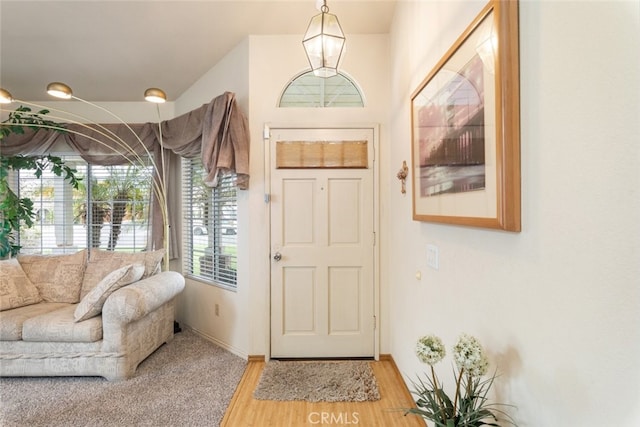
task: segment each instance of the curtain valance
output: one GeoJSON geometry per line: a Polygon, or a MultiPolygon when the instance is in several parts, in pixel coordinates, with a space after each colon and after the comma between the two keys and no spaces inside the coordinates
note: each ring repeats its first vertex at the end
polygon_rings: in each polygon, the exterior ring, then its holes
{"type": "Polygon", "coordinates": [[[237,185],[239,189],[247,189],[249,182],[249,131],[246,117],[238,108],[234,93],[226,92],[199,108],[172,119],[161,122],[159,127],[157,123],[131,124],[70,124],[66,126],[67,132],[62,132],[42,128],[36,131],[27,130],[24,134],[11,134],[2,140],[0,147],[1,155],[36,155],[47,154],[58,142],[64,142],[89,163],[100,165],[125,164],[137,155],[153,154],[157,165],[161,165],[159,157],[161,146],[183,157],[192,158],[200,155],[207,175],[205,183],[210,186],[216,186],[218,174],[232,172],[237,174],[237,185]]]}

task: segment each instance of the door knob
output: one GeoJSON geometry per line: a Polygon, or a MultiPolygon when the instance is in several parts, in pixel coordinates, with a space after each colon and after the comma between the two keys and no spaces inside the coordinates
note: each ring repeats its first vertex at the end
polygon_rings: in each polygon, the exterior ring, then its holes
{"type": "Polygon", "coordinates": [[[282,257],[281,253],[278,252],[277,251],[273,257],[273,259],[277,262],[281,260],[282,258],[282,257]]]}

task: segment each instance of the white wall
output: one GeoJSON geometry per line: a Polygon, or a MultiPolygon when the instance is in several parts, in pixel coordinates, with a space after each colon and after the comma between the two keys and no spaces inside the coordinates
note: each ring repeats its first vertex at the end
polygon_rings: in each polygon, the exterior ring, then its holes
{"type": "MultiPolygon", "coordinates": [[[[180,323],[188,326],[225,348],[241,356],[248,356],[249,352],[251,314],[249,308],[250,287],[245,285],[248,281],[248,269],[241,268],[238,272],[238,280],[239,284],[237,292],[230,291],[195,280],[186,279],[186,287],[179,300],[177,319],[180,323]],[[215,315],[214,306],[219,305],[219,316],[215,315]]],[[[201,106],[227,91],[234,92],[240,109],[246,114],[248,109],[249,85],[249,50],[248,39],[245,39],[222,60],[176,100],[176,115],[181,115],[201,106]]],[[[249,209],[248,205],[249,191],[238,191],[238,265],[243,266],[249,264],[248,252],[250,243],[247,225],[249,221],[249,209]]]]}
{"type": "MultiPolygon", "coordinates": [[[[388,151],[389,139],[386,125],[388,110],[388,37],[384,35],[361,35],[357,36],[346,34],[348,47],[341,69],[358,83],[366,98],[365,108],[276,108],[280,95],[290,80],[296,75],[310,69],[301,42],[301,36],[251,36],[251,43],[251,91],[250,108],[252,147],[251,208],[250,285],[252,289],[251,311],[253,315],[252,340],[252,354],[269,354],[268,339],[269,315],[269,275],[270,261],[268,205],[264,203],[264,193],[268,191],[264,176],[264,143],[262,137],[264,124],[300,126],[321,126],[380,124],[380,141],[381,151],[388,151]]],[[[387,352],[388,322],[382,322],[384,326],[381,335],[383,352],[387,352]]],[[[383,306],[384,313],[388,312],[385,299],[383,306]]],[[[382,167],[386,174],[387,166],[382,161],[382,167]]]]}
{"type": "Polygon", "coordinates": [[[240,193],[239,202],[238,292],[233,292],[190,280],[182,296],[178,312],[178,320],[210,338],[222,346],[242,355],[269,355],[269,210],[263,199],[266,191],[263,131],[264,124],[323,126],[341,124],[382,124],[379,137],[384,151],[388,151],[388,129],[385,125],[388,111],[388,39],[387,35],[351,36],[347,34],[349,49],[342,69],[359,83],[365,95],[367,108],[314,109],[276,109],[279,97],[290,79],[309,67],[302,48],[300,36],[251,36],[239,46],[176,101],[176,114],[187,112],[227,90],[236,93],[240,107],[247,115],[250,121],[251,143],[250,161],[251,167],[250,189],[240,193]],[[220,316],[215,316],[213,308],[216,303],[220,308],[220,316]]]}
{"type": "Polygon", "coordinates": [[[197,81],[176,100],[176,115],[181,115],[210,102],[211,100],[227,91],[234,92],[241,109],[246,112],[248,108],[249,84],[249,51],[248,38],[240,43],[210,70],[197,81]]]}
{"type": "MultiPolygon", "coordinates": [[[[411,196],[391,190],[389,208],[389,271],[391,307],[391,352],[402,373],[410,378],[426,369],[412,353],[417,337],[429,333],[440,335],[449,349],[461,332],[472,333],[484,343],[493,367],[499,367],[500,376],[493,388],[498,400],[518,406],[512,413],[521,427],[606,425],[623,427],[640,425],[640,196],[640,60],[640,13],[637,2],[523,2],[520,7],[521,119],[522,175],[522,233],[511,233],[411,221],[411,196]],[[436,244],[440,251],[440,270],[426,267],[426,244],[436,244]],[[422,272],[421,282],[414,277],[417,270],[422,272]]],[[[399,143],[388,159],[392,166],[410,158],[410,96],[417,86],[477,13],[485,2],[398,2],[391,39],[391,140],[399,143]]],[[[451,383],[450,359],[439,366],[439,373],[451,383]]]]}

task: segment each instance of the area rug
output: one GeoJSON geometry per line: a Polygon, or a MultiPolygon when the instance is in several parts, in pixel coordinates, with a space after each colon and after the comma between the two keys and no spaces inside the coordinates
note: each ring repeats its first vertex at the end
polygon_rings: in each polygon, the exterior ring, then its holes
{"type": "Polygon", "coordinates": [[[164,345],[140,364],[133,378],[125,381],[110,382],[98,377],[62,377],[0,378],[0,426],[6,427],[99,426],[163,426],[218,426],[246,367],[245,360],[204,339],[185,327],[170,343],[164,345]]]}
{"type": "Polygon", "coordinates": [[[355,402],[379,400],[380,396],[376,380],[371,367],[367,361],[280,361],[272,360],[265,365],[259,383],[253,394],[254,398],[259,400],[323,402],[355,402]]]}

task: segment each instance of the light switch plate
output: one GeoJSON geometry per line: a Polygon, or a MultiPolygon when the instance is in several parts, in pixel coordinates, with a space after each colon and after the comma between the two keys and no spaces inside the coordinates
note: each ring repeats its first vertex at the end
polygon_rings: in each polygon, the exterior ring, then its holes
{"type": "Polygon", "coordinates": [[[427,247],[427,265],[432,268],[436,270],[440,269],[439,268],[439,251],[438,247],[432,244],[428,244],[427,247]]]}

